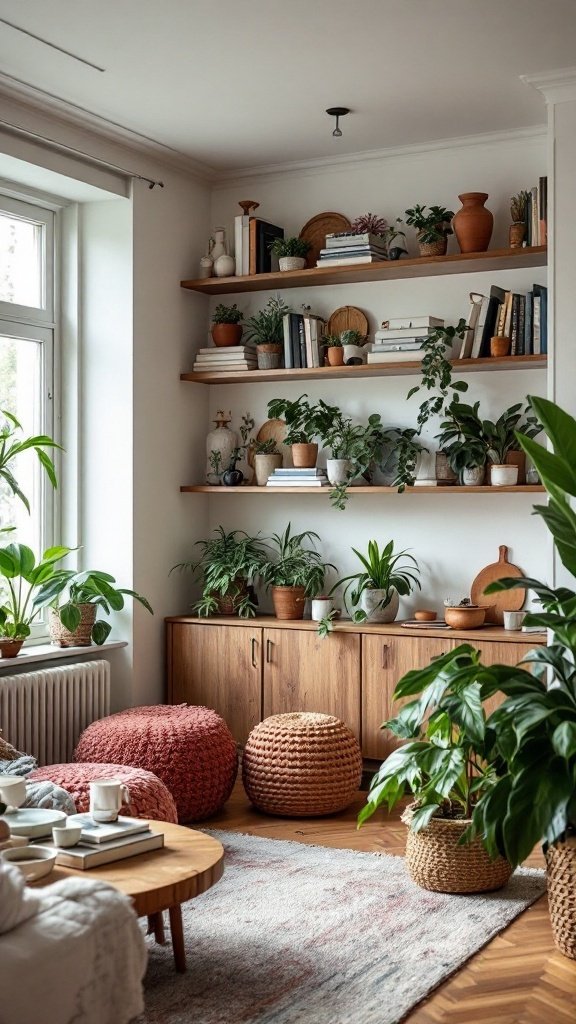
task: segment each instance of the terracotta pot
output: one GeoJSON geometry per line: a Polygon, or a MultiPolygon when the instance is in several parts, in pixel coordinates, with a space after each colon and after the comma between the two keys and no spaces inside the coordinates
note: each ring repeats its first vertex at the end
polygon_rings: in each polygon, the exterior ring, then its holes
{"type": "Polygon", "coordinates": [[[305,587],[272,586],[272,599],[276,618],[286,620],[295,620],[303,618],[306,598],[305,599],[305,587]]]}
{"type": "Polygon", "coordinates": [[[504,357],[509,354],[511,345],[511,338],[504,336],[493,336],[490,340],[490,355],[493,357],[504,357]]]}
{"type": "Polygon", "coordinates": [[[488,248],[493,228],[493,214],[483,206],[489,194],[478,192],[471,192],[458,195],[463,207],[455,215],[452,222],[452,226],[462,253],[485,252],[488,248]]]}
{"type": "Polygon", "coordinates": [[[451,628],[464,630],[477,628],[483,625],[485,620],[487,608],[483,606],[481,607],[454,606],[456,607],[444,607],[444,620],[451,628]]]}
{"type": "Polygon", "coordinates": [[[24,639],[0,639],[0,658],[12,658],[18,655],[24,642],[24,639]]]}
{"type": "Polygon", "coordinates": [[[95,604],[89,603],[79,604],[81,615],[80,622],[76,630],[71,632],[62,625],[58,611],[51,607],[49,611],[49,632],[51,645],[64,648],[78,646],[92,646],[92,640],[91,634],[96,617],[97,608],[95,604]]]}
{"type": "Polygon", "coordinates": [[[453,485],[457,483],[457,475],[450,467],[447,456],[444,452],[438,451],[435,455],[435,468],[436,480],[439,486],[453,485]]]}
{"type": "Polygon", "coordinates": [[[315,468],[318,452],[318,444],[314,443],[298,443],[291,446],[293,466],[296,468],[315,468]]]}
{"type": "Polygon", "coordinates": [[[509,247],[512,248],[521,247],[525,236],[525,224],[522,222],[515,222],[510,225],[509,232],[509,247]]]}
{"type": "Polygon", "coordinates": [[[513,450],[508,452],[505,457],[505,465],[518,466],[518,471],[517,484],[526,484],[526,454],[522,451],[513,450]]]}
{"type": "Polygon", "coordinates": [[[426,257],[441,256],[446,255],[448,241],[446,235],[443,238],[434,242],[430,243],[421,242],[418,237],[419,256],[426,257]]]}
{"type": "Polygon", "coordinates": [[[281,468],[283,464],[283,458],[281,453],[275,454],[254,454],[254,467],[257,486],[265,486],[269,477],[276,468],[281,468]]]}
{"type": "Polygon", "coordinates": [[[343,347],[331,346],[327,348],[327,354],[328,364],[331,366],[337,366],[344,365],[344,354],[343,347]]]}
{"type": "Polygon", "coordinates": [[[283,345],[273,343],[261,344],[257,346],[257,364],[259,369],[275,369],[280,368],[283,349],[283,345]]]}
{"type": "Polygon", "coordinates": [[[227,347],[239,345],[243,332],[243,328],[241,324],[218,323],[212,324],[211,333],[214,344],[218,347],[227,347]]]}
{"type": "Polygon", "coordinates": [[[502,486],[513,486],[517,484],[518,480],[518,465],[495,464],[491,464],[490,469],[490,484],[495,487],[502,486]]]}
{"type": "Polygon", "coordinates": [[[362,609],[366,614],[368,622],[390,622],[394,621],[398,613],[399,605],[399,596],[396,590],[391,591],[388,603],[381,607],[380,604],[386,597],[386,591],[377,589],[367,589],[362,592],[360,603],[362,609]]]}

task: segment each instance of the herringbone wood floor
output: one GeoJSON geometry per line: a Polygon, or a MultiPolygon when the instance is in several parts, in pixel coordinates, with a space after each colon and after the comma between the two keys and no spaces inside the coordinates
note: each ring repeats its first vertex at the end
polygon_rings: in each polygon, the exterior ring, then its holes
{"type": "MultiPolygon", "coordinates": [[[[576,962],[564,957],[554,948],[545,896],[517,919],[405,1018],[407,1024],[576,1024],[576,962]]],[[[405,828],[398,816],[375,815],[360,831],[356,830],[356,813],[365,801],[361,793],[354,805],[340,815],[322,819],[285,819],[268,817],[256,811],[250,806],[241,784],[237,784],[231,799],[219,815],[207,822],[207,826],[275,838],[364,851],[383,851],[403,856],[405,843],[405,828]]],[[[543,867],[542,854],[536,851],[526,863],[543,867]]]]}

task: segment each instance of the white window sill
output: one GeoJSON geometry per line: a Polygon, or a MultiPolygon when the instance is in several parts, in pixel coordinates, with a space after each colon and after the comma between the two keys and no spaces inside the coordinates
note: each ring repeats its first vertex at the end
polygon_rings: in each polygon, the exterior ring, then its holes
{"type": "Polygon", "coordinates": [[[81,660],[114,649],[119,649],[127,646],[127,642],[123,641],[105,643],[99,646],[95,645],[64,648],[56,647],[50,644],[42,644],[23,648],[16,658],[0,658],[0,678],[4,669],[10,669],[29,664],[46,662],[64,659],[72,659],[81,660]]]}

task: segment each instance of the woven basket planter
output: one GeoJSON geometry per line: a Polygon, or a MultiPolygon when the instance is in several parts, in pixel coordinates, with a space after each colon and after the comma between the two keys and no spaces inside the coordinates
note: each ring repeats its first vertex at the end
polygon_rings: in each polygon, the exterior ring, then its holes
{"type": "Polygon", "coordinates": [[[418,242],[419,254],[421,257],[446,256],[447,248],[447,237],[431,243],[418,242]]]}
{"type": "MultiPolygon", "coordinates": [[[[512,873],[512,867],[502,856],[492,861],[479,838],[466,845],[458,845],[460,839],[470,823],[470,819],[433,817],[421,831],[415,832],[409,829],[406,850],[406,866],[412,880],[425,889],[438,892],[460,894],[491,891],[504,887],[512,873]]],[[[401,819],[409,826],[414,805],[408,805],[401,819]]]]}
{"type": "Polygon", "coordinates": [[[84,603],[79,605],[81,615],[81,619],[77,629],[71,632],[62,625],[58,611],[51,607],[49,611],[49,630],[50,640],[52,645],[64,648],[76,646],[92,646],[91,632],[96,618],[97,606],[91,603],[84,603]]]}
{"type": "Polygon", "coordinates": [[[549,847],[546,852],[548,883],[548,900],[552,928],[555,944],[565,956],[576,960],[576,839],[572,838],[565,842],[559,842],[549,847]]]}
{"type": "Polygon", "coordinates": [[[349,728],[336,717],[317,713],[292,713],[269,717],[252,730],[245,747],[242,766],[243,782],[249,798],[256,808],[269,814],[280,816],[311,817],[332,814],[345,809],[354,798],[359,788],[362,772],[362,759],[358,742],[349,728]]]}

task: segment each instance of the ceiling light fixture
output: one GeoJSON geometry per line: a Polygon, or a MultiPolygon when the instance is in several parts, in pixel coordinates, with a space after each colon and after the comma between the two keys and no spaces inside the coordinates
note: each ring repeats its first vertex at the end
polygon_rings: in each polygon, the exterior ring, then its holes
{"type": "Polygon", "coordinates": [[[340,107],[333,107],[325,109],[327,114],[336,118],[336,126],[332,133],[333,137],[342,137],[342,132],[339,126],[339,119],[350,112],[350,108],[340,107]]]}

